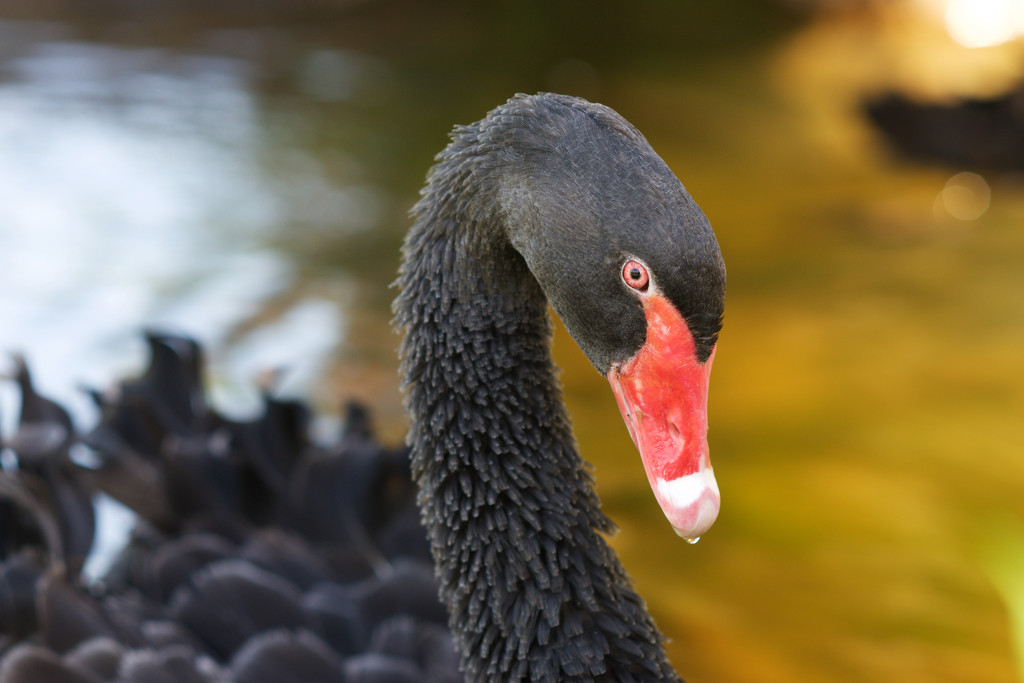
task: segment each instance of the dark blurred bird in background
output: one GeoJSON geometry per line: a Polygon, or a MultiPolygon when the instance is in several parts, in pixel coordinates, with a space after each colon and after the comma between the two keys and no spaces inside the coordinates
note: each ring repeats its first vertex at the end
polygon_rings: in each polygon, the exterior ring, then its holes
{"type": "Polygon", "coordinates": [[[334,443],[319,446],[310,439],[311,410],[304,404],[264,395],[262,415],[248,423],[228,420],[209,405],[202,384],[202,348],[190,338],[153,333],[146,336],[152,360],[141,377],[92,394],[102,413],[97,427],[79,436],[66,410],[36,392],[24,360],[16,357],[12,376],[22,395],[18,425],[2,442],[12,455],[0,477],[0,676],[2,682],[281,681],[461,681],[415,505],[406,448],[387,448],[375,441],[365,408],[349,404],[343,430],[334,443]],[[103,493],[131,508],[138,517],[128,542],[98,580],[81,574],[96,535],[92,498],[103,493]],[[72,457],[72,449],[86,447],[93,458],[87,467],[72,457]]]}

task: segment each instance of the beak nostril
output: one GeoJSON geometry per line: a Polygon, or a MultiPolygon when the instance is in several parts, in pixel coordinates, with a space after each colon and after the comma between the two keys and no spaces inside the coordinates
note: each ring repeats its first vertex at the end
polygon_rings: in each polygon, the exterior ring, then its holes
{"type": "Polygon", "coordinates": [[[668,431],[671,438],[676,445],[680,447],[685,446],[685,437],[676,420],[670,419],[667,421],[668,425],[668,431]]]}

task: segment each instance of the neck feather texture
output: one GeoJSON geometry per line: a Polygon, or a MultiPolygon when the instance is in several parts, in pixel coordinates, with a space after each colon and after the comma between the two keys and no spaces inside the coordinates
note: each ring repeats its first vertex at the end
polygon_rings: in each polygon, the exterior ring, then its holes
{"type": "Polygon", "coordinates": [[[414,475],[420,488],[419,503],[436,564],[442,594],[468,681],[622,681],[679,680],[666,659],[660,635],[619,561],[602,536],[613,528],[600,510],[589,471],[578,454],[550,355],[551,324],[542,290],[505,237],[493,198],[497,191],[474,179],[474,129],[463,129],[435,167],[406,244],[395,309],[397,326],[404,330],[402,369],[409,415],[414,475]]]}

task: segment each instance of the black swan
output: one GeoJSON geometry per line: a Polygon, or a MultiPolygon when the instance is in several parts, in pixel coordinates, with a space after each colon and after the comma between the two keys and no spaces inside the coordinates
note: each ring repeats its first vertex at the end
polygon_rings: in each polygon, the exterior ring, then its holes
{"type": "Polygon", "coordinates": [[[265,396],[263,413],[250,422],[229,421],[207,404],[200,378],[201,348],[188,338],[149,334],[150,366],[141,377],[93,395],[102,411],[99,424],[84,435],[77,434],[66,410],[36,392],[26,366],[18,361],[14,375],[22,397],[19,424],[0,441],[18,460],[0,470],[0,682],[7,683],[452,683],[462,680],[414,501],[407,450],[382,448],[373,438],[365,408],[350,404],[341,438],[329,444],[314,444],[309,434],[310,411],[304,404],[265,396]],[[83,580],[81,570],[93,538],[92,495],[99,489],[133,509],[139,518],[128,543],[100,580],[83,580]],[[71,458],[71,448],[86,445],[93,457],[86,467],[71,458]]]}
{"type": "Polygon", "coordinates": [[[335,446],[317,446],[308,438],[308,408],[267,396],[263,415],[248,424],[225,419],[206,403],[200,382],[201,348],[189,339],[150,334],[151,364],[144,376],[94,396],[103,413],[100,424],[79,440],[65,412],[36,393],[22,364],[17,375],[23,398],[21,422],[4,441],[20,464],[0,479],[0,683],[119,681],[355,682],[388,681],[679,681],[664,652],[663,639],[603,535],[614,527],[600,511],[591,476],[578,455],[550,356],[550,303],[598,371],[607,376],[659,503],[677,534],[693,541],[712,525],[720,505],[706,443],[708,378],[723,314],[725,270],[714,235],[700,209],[638,131],[609,108],[561,95],[516,96],[475,124],[459,128],[431,171],[404,248],[394,322],[403,333],[401,367],[410,421],[410,453],[376,445],[362,409],[350,408],[346,432],[335,446]],[[130,542],[102,581],[84,588],[79,573],[93,534],[92,517],[81,506],[97,487],[133,508],[141,519],[130,542]],[[80,440],[97,461],[83,468],[68,455],[80,440]]]}
{"type": "Polygon", "coordinates": [[[719,494],[708,459],[706,405],[709,374],[724,308],[725,269],[716,240],[704,214],[639,132],[610,108],[565,96],[516,96],[475,124],[457,129],[430,174],[404,247],[395,308],[397,325],[404,330],[401,367],[411,425],[409,440],[420,508],[465,674],[470,681],[677,680],[662,649],[662,638],[602,535],[613,527],[600,510],[590,477],[576,449],[550,355],[549,302],[596,369],[608,377],[659,503],[679,535],[692,540],[704,533],[718,515],[719,494]]]}

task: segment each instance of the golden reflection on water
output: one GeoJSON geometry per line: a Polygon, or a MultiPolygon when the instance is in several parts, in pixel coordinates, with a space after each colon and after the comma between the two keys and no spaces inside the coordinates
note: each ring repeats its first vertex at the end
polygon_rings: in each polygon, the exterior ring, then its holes
{"type": "Polygon", "coordinates": [[[775,52],[774,61],[725,65],[685,84],[631,81],[615,94],[623,100],[655,102],[654,109],[680,111],[699,102],[698,121],[718,121],[710,143],[692,145],[656,114],[641,112],[633,118],[712,218],[729,268],[727,314],[712,380],[710,413],[712,458],[722,491],[722,512],[716,525],[695,548],[674,539],[637,471],[637,458],[604,385],[563,334],[555,342],[582,450],[594,461],[604,507],[623,529],[613,540],[666,633],[674,662],[690,681],[1017,681],[1012,624],[1024,574],[1024,508],[1024,460],[1019,455],[1024,432],[1024,186],[1012,176],[955,175],[948,169],[914,167],[889,157],[853,107],[868,82],[865,73],[828,83],[827,73],[840,73],[864,50],[864,43],[816,52],[807,46],[849,40],[850,25],[816,26],[775,52]]]}

